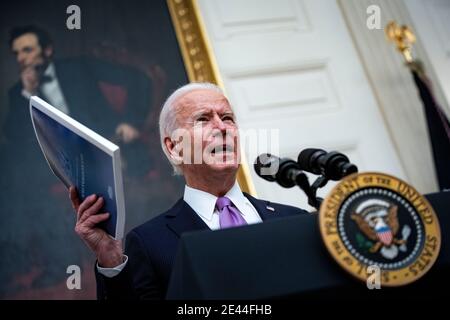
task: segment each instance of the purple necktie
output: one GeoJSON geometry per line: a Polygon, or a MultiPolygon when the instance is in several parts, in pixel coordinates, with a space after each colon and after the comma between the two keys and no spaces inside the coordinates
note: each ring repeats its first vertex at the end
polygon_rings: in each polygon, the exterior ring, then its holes
{"type": "Polygon", "coordinates": [[[219,220],[221,229],[233,227],[247,224],[242,215],[240,211],[235,207],[229,198],[225,197],[219,197],[216,202],[216,206],[219,211],[219,220]]]}

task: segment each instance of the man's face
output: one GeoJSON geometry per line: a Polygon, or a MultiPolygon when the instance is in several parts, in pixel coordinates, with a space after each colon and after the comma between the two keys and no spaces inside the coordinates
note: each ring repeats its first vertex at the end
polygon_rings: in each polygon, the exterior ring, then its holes
{"type": "Polygon", "coordinates": [[[195,174],[205,174],[212,171],[236,172],[239,166],[239,158],[238,154],[239,146],[238,128],[235,122],[235,118],[228,101],[223,95],[215,91],[206,89],[191,91],[180,98],[177,103],[176,114],[177,122],[180,128],[178,131],[183,137],[183,141],[178,144],[178,152],[182,149],[183,161],[182,168],[184,172],[187,170],[195,170],[195,174]]]}
{"type": "Polygon", "coordinates": [[[18,64],[21,71],[27,68],[31,67],[44,66],[47,64],[52,52],[52,48],[50,47],[44,50],[40,45],[38,39],[36,35],[32,33],[27,33],[20,36],[13,41],[12,46],[12,51],[16,58],[18,64]]]}

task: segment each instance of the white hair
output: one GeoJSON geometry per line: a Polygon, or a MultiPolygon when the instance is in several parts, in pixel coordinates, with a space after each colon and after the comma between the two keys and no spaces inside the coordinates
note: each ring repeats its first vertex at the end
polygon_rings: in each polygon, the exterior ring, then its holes
{"type": "Polygon", "coordinates": [[[178,165],[174,163],[174,160],[172,159],[164,141],[166,137],[171,138],[172,133],[178,128],[178,125],[176,117],[176,113],[177,101],[182,97],[188,93],[197,90],[211,90],[219,93],[224,95],[223,90],[215,84],[204,82],[194,82],[182,86],[173,92],[166,100],[161,110],[159,118],[159,122],[160,140],[163,151],[166,156],[171,164],[174,170],[174,174],[182,174],[182,172],[178,165]]]}

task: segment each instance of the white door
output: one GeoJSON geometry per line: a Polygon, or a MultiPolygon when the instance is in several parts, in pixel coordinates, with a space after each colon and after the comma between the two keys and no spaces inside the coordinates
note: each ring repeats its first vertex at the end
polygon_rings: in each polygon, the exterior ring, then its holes
{"type": "MultiPolygon", "coordinates": [[[[200,0],[199,5],[226,89],[242,129],[279,129],[279,156],[295,158],[303,148],[314,147],[344,152],[362,171],[380,171],[404,178],[403,170],[350,36],[337,3],[330,0],[200,0]]],[[[273,183],[266,182],[255,175],[251,163],[255,156],[247,154],[258,197],[307,208],[305,196],[297,189],[284,189],[273,183]]],[[[332,184],[321,193],[322,197],[332,184]]]]}

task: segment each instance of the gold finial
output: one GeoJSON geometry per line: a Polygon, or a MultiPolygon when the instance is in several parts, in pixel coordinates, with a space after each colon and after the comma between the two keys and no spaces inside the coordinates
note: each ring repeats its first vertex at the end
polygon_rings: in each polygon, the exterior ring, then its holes
{"type": "Polygon", "coordinates": [[[416,37],[409,27],[405,25],[400,26],[394,21],[390,21],[385,28],[385,32],[387,39],[395,44],[397,48],[403,55],[407,63],[412,63],[413,59],[411,54],[411,50],[412,44],[416,41],[416,37]]]}

